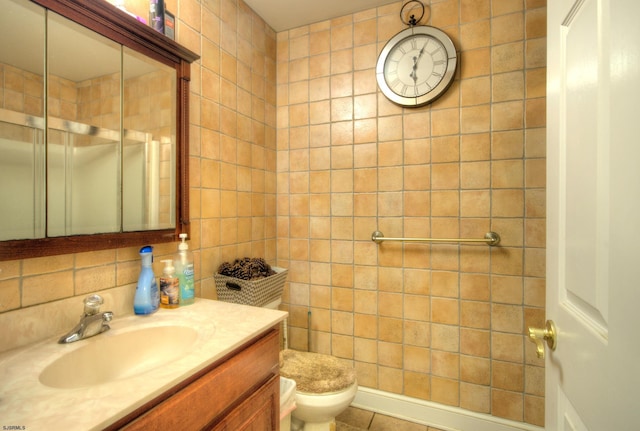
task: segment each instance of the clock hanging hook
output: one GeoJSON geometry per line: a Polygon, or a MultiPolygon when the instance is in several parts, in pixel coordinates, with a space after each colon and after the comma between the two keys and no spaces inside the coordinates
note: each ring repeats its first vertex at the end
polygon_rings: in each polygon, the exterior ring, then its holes
{"type": "Polygon", "coordinates": [[[402,6],[400,13],[400,18],[403,23],[411,27],[416,26],[423,18],[425,14],[425,5],[419,0],[410,0],[402,6]],[[421,9],[421,13],[419,17],[416,18],[416,14],[411,13],[418,8],[421,9]],[[416,3],[420,6],[413,5],[405,12],[406,7],[412,4],[412,3],[416,3]]]}

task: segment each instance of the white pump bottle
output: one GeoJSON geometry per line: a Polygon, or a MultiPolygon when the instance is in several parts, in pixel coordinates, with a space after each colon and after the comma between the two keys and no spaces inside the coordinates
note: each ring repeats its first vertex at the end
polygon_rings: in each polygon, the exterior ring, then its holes
{"type": "Polygon", "coordinates": [[[177,278],[179,279],[180,291],[180,306],[192,304],[195,296],[194,281],[195,276],[194,271],[194,266],[193,253],[189,251],[189,247],[186,242],[187,234],[183,233],[179,235],[181,242],[178,247],[178,253],[174,260],[174,264],[177,278]]]}

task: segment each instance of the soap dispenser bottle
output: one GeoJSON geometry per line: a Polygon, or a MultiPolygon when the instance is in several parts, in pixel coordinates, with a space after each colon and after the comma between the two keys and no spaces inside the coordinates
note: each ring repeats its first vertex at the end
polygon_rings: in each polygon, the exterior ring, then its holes
{"type": "Polygon", "coordinates": [[[151,314],[157,311],[159,306],[159,300],[158,289],[154,273],[152,267],[153,259],[152,246],[145,246],[140,249],[140,253],[142,266],[137,285],[134,300],[134,313],[138,315],[146,315],[151,314]]]}
{"type": "Polygon", "coordinates": [[[193,254],[189,251],[189,247],[186,242],[187,234],[183,233],[179,235],[181,242],[178,247],[178,253],[175,260],[175,267],[177,278],[179,279],[180,293],[180,305],[188,305],[193,303],[195,295],[194,286],[194,265],[193,254]]]}
{"type": "Polygon", "coordinates": [[[179,305],[179,298],[180,294],[179,279],[176,277],[172,259],[162,260],[165,265],[162,276],[159,281],[160,287],[160,307],[165,308],[177,308],[179,305]]]}

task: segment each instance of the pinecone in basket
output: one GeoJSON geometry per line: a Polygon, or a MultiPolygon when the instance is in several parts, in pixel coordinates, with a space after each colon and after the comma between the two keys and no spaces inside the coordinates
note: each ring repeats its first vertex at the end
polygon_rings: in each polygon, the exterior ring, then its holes
{"type": "Polygon", "coordinates": [[[232,263],[225,262],[219,266],[218,273],[223,275],[245,280],[250,280],[268,277],[276,273],[263,258],[250,258],[246,257],[241,259],[237,259],[232,263]]]}
{"type": "Polygon", "coordinates": [[[227,276],[231,276],[232,272],[232,265],[228,262],[224,262],[219,266],[218,271],[219,274],[227,276]]]}

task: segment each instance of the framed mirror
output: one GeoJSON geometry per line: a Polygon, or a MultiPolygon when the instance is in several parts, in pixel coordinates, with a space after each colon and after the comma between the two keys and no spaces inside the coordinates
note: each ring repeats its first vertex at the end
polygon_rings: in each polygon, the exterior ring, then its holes
{"type": "Polygon", "coordinates": [[[0,19],[0,38],[5,41],[0,48],[0,83],[0,199],[8,204],[0,214],[0,260],[25,258],[172,241],[182,232],[188,232],[188,105],[190,65],[198,56],[104,1],[85,2],[78,0],[9,0],[0,19]]]}

